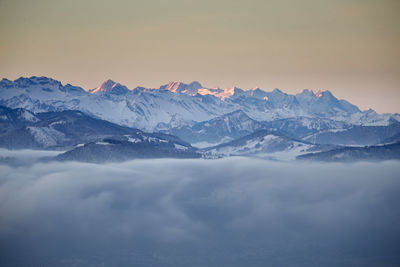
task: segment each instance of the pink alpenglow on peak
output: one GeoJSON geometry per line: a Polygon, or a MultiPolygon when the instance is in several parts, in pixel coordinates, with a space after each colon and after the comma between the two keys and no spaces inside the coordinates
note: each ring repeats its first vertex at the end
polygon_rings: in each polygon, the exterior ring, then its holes
{"type": "Polygon", "coordinates": [[[126,86],[122,85],[119,83],[117,83],[110,79],[109,79],[103,83],[98,87],[89,91],[89,93],[93,94],[98,93],[108,93],[116,95],[122,95],[130,91],[126,86]]]}
{"type": "Polygon", "coordinates": [[[237,90],[241,90],[240,88],[234,87],[224,89],[216,88],[210,89],[212,88],[205,88],[199,83],[195,81],[189,84],[187,84],[180,82],[171,82],[167,84],[160,87],[160,89],[167,90],[174,93],[180,93],[189,95],[194,96],[197,94],[204,95],[212,95],[221,99],[222,100],[224,100],[234,95],[237,90]]]}
{"type": "Polygon", "coordinates": [[[176,92],[179,88],[181,86],[181,82],[170,82],[165,89],[166,89],[172,92],[176,92]]]}
{"type": "Polygon", "coordinates": [[[316,95],[319,99],[322,95],[323,91],[321,90],[319,90],[315,93],[315,97],[316,95]]]}
{"type": "Polygon", "coordinates": [[[105,92],[111,90],[117,83],[110,79],[108,79],[108,80],[104,82],[98,87],[89,91],[91,93],[101,92],[105,92]]]}
{"type": "Polygon", "coordinates": [[[221,88],[213,89],[202,88],[198,90],[198,93],[202,95],[212,95],[221,99],[221,100],[225,100],[225,99],[230,97],[234,95],[236,87],[231,87],[233,88],[219,89],[221,88]]]}
{"type": "Polygon", "coordinates": [[[166,90],[167,90],[174,93],[181,93],[193,96],[197,94],[198,89],[202,88],[202,86],[199,82],[195,81],[193,83],[187,84],[180,82],[171,82],[167,84],[160,87],[159,89],[166,90]]]}

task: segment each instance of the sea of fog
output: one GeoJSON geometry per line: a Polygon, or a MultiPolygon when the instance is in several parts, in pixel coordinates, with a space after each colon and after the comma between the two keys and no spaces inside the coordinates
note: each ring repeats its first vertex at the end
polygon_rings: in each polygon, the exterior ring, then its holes
{"type": "Polygon", "coordinates": [[[45,152],[37,157],[33,151],[0,152],[1,156],[25,158],[29,164],[8,165],[4,163],[0,164],[0,266],[232,266],[400,266],[400,162],[393,161],[377,163],[329,164],[305,162],[278,162],[238,157],[214,160],[192,160],[172,159],[136,160],[115,164],[92,164],[72,162],[33,163],[32,158],[53,155],[45,152]]]}

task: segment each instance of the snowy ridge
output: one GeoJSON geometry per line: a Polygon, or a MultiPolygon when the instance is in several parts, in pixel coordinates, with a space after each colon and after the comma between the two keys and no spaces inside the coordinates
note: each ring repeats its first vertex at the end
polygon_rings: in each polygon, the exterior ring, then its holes
{"type": "Polygon", "coordinates": [[[110,79],[106,81],[102,84],[102,85],[94,89],[88,91],[93,94],[98,93],[110,94],[119,95],[123,95],[129,92],[129,90],[127,87],[115,82],[110,79]]]}
{"type": "MultiPolygon", "coordinates": [[[[307,118],[291,119],[284,119],[276,121],[271,124],[258,122],[249,117],[245,112],[238,110],[210,120],[181,128],[178,136],[162,133],[147,133],[137,129],[125,127],[102,120],[91,117],[79,111],[64,111],[40,113],[36,114],[21,108],[15,109],[0,106],[0,147],[11,149],[44,149],[71,150],[58,156],[56,160],[75,160],[93,162],[103,162],[125,160],[137,158],[158,158],[162,157],[185,158],[214,158],[234,156],[245,156],[258,157],[279,160],[295,160],[298,156],[312,152],[328,151],[337,148],[339,144],[349,147],[360,147],[371,144],[379,144],[378,147],[398,142],[400,131],[400,122],[394,121],[388,126],[349,126],[327,120],[317,120],[313,122],[307,118]],[[196,143],[199,148],[213,140],[218,140],[220,144],[198,150],[192,141],[186,142],[189,137],[204,138],[203,142],[196,143]],[[304,135],[309,132],[313,134],[304,135]]],[[[356,157],[360,153],[372,158],[377,156],[374,149],[365,154],[362,150],[345,150],[356,157]]],[[[377,149],[379,153],[388,153],[393,157],[397,150],[387,150],[377,149]]],[[[333,154],[336,158],[343,154],[333,154]]]]}
{"type": "Polygon", "coordinates": [[[231,156],[253,156],[279,160],[293,160],[299,155],[308,153],[311,151],[319,151],[323,150],[323,147],[292,139],[275,131],[265,130],[261,130],[254,133],[236,140],[213,147],[203,149],[205,157],[213,158],[231,156]]]}
{"type": "Polygon", "coordinates": [[[263,128],[263,124],[249,117],[246,113],[241,110],[239,110],[219,116],[210,120],[197,123],[183,127],[176,127],[161,131],[175,135],[191,143],[199,143],[204,142],[217,144],[235,139],[252,133],[258,129],[263,128]]]}
{"type": "Polygon", "coordinates": [[[334,149],[327,151],[320,152],[314,153],[309,153],[298,156],[297,159],[302,160],[324,161],[327,162],[343,162],[366,161],[372,161],[395,160],[400,160],[400,141],[392,144],[370,146],[358,147],[346,147],[334,149]]]}
{"type": "Polygon", "coordinates": [[[111,80],[106,80],[101,86],[89,91],[69,84],[63,85],[54,79],[43,77],[32,77],[30,78],[20,78],[14,81],[4,79],[0,81],[0,104],[12,108],[24,108],[35,113],[40,112],[70,110],[79,110],[89,115],[122,125],[147,131],[168,130],[174,128],[188,126],[205,121],[239,110],[243,111],[254,120],[268,122],[283,119],[304,117],[326,119],[347,124],[368,126],[389,125],[393,120],[400,121],[400,114],[378,114],[372,110],[362,112],[354,105],[346,101],[335,98],[331,92],[323,91],[316,93],[309,90],[304,90],[296,95],[287,94],[278,89],[268,92],[258,89],[244,90],[234,87],[226,89],[214,88],[204,88],[198,81],[187,84],[179,82],[172,82],[155,89],[139,87],[131,90],[124,86],[111,80]]]}
{"type": "Polygon", "coordinates": [[[174,137],[165,135],[163,136],[141,132],[137,132],[136,134],[117,136],[103,139],[99,141],[88,143],[82,146],[76,146],[72,149],[53,158],[53,160],[66,161],[78,161],[102,163],[103,162],[119,162],[132,159],[157,158],[197,158],[201,157],[201,154],[197,153],[195,148],[186,143],[179,140],[174,137]]]}

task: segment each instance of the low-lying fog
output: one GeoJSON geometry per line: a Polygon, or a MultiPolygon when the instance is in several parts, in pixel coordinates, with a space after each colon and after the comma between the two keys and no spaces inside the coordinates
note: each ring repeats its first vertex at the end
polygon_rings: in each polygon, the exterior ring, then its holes
{"type": "Polygon", "coordinates": [[[400,165],[398,161],[375,163],[335,164],[279,162],[242,158],[230,158],[214,160],[184,160],[180,159],[136,160],[117,164],[55,163],[39,163],[14,167],[0,164],[0,266],[90,266],[320,266],[397,266],[400,262],[400,208],[400,165]]]}

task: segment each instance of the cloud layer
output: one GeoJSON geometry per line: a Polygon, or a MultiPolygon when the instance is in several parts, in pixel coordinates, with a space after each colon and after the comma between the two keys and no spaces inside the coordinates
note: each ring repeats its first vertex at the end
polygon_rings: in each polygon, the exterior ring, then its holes
{"type": "Polygon", "coordinates": [[[49,163],[18,167],[0,166],[0,260],[0,265],[36,263],[53,266],[188,266],[387,266],[400,264],[400,255],[397,243],[400,238],[400,213],[397,207],[400,200],[400,162],[340,164],[284,163],[242,158],[232,158],[219,160],[139,160],[116,164],[99,165],[79,163],[49,163]]]}

